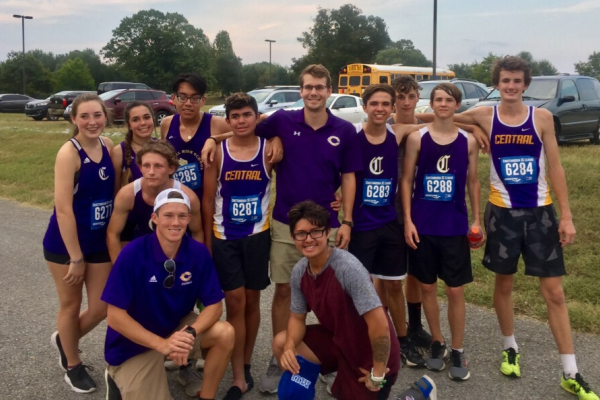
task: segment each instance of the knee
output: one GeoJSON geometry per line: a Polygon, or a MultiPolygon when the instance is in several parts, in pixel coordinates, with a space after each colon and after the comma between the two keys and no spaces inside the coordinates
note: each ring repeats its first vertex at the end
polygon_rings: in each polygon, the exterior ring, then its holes
{"type": "Polygon", "coordinates": [[[435,284],[421,284],[421,292],[423,296],[435,296],[437,291],[437,285],[435,284]]]}
{"type": "Polygon", "coordinates": [[[561,306],[565,304],[565,297],[562,285],[553,285],[549,287],[542,287],[541,291],[543,296],[545,300],[548,305],[561,306]]]}
{"type": "Polygon", "coordinates": [[[511,295],[513,287],[513,276],[511,275],[496,275],[495,290],[501,294],[503,295],[507,295],[507,296],[511,295]]]}
{"type": "Polygon", "coordinates": [[[74,318],[78,318],[81,308],[81,298],[74,298],[66,300],[60,302],[60,314],[67,315],[74,318]]]}
{"type": "Polygon", "coordinates": [[[276,302],[281,301],[289,301],[289,300],[291,296],[291,289],[290,284],[276,284],[274,299],[276,302]]]}
{"type": "Polygon", "coordinates": [[[232,325],[225,321],[217,321],[213,327],[214,331],[213,332],[217,340],[217,345],[232,351],[235,339],[235,331],[232,325]]]}
{"type": "Polygon", "coordinates": [[[461,287],[446,287],[446,294],[449,301],[449,302],[453,302],[462,301],[464,298],[464,287],[460,286],[461,287]]]}
{"type": "Polygon", "coordinates": [[[277,358],[283,353],[284,345],[285,347],[286,338],[287,334],[285,330],[283,331],[278,333],[275,337],[273,341],[272,347],[273,351],[277,358]]]}
{"type": "Polygon", "coordinates": [[[226,293],[226,307],[228,315],[233,314],[239,314],[244,312],[246,301],[245,296],[241,293],[226,293]]]}
{"type": "Polygon", "coordinates": [[[386,280],[384,283],[384,287],[386,291],[389,294],[396,295],[401,295],[403,294],[402,287],[402,281],[398,280],[386,280]]]}

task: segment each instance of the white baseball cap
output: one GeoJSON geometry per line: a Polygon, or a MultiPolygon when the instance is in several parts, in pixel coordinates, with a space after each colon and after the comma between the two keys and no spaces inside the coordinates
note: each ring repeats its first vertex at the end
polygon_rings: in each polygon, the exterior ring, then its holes
{"type": "Polygon", "coordinates": [[[154,205],[154,212],[156,213],[159,208],[164,205],[168,203],[178,203],[185,204],[191,211],[190,201],[188,196],[182,191],[178,189],[170,188],[172,189],[167,189],[159,193],[155,200],[154,205]],[[174,195],[173,197],[173,193],[177,193],[181,196],[174,195]]]}

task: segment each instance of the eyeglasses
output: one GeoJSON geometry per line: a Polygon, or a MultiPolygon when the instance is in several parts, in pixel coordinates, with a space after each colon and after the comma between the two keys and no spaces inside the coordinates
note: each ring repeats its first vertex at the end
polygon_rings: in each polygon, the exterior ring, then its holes
{"type": "Polygon", "coordinates": [[[326,230],[325,228],[323,229],[316,229],[312,230],[309,232],[303,231],[299,231],[292,234],[293,239],[296,241],[302,241],[306,240],[309,235],[313,239],[318,239],[324,236],[326,230]]]}
{"type": "Polygon", "coordinates": [[[321,85],[315,85],[317,86],[309,85],[305,85],[301,87],[303,88],[302,89],[308,92],[312,92],[313,88],[314,89],[318,92],[322,92],[329,88],[329,86],[321,85]]]}
{"type": "Polygon", "coordinates": [[[170,259],[169,259],[164,262],[164,268],[168,273],[169,274],[165,279],[163,282],[163,287],[169,289],[174,285],[175,278],[174,274],[176,269],[176,264],[174,260],[170,259]]]}
{"type": "Polygon", "coordinates": [[[177,94],[176,97],[179,102],[184,103],[189,99],[192,104],[198,104],[202,100],[203,96],[196,95],[188,97],[187,95],[181,94],[177,94]]]}

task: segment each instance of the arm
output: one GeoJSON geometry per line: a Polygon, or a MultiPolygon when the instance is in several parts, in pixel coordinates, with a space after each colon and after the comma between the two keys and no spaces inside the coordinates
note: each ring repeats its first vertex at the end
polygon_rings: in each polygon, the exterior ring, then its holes
{"type": "MultiPolygon", "coordinates": [[[[61,236],[71,260],[78,260],[83,259],[83,255],[78,238],[76,219],[73,210],[73,182],[75,173],[80,167],[80,161],[77,152],[71,143],[67,142],[58,152],[55,164],[54,197],[55,206],[58,225],[61,236]]],[[[77,263],[70,263],[67,275],[63,278],[68,285],[76,285],[82,282],[85,270],[85,261],[77,263]]]]}
{"type": "Polygon", "coordinates": [[[301,343],[306,331],[306,313],[301,314],[297,314],[293,312],[290,312],[286,334],[286,343],[284,346],[284,350],[280,359],[279,364],[282,369],[287,370],[294,374],[299,373],[300,367],[296,358],[296,347],[301,343]]]}
{"type": "Polygon", "coordinates": [[[212,236],[215,208],[215,202],[217,183],[221,161],[221,149],[219,145],[217,149],[215,158],[216,162],[209,166],[205,165],[204,176],[204,183],[202,205],[204,236],[205,244],[211,253],[212,255],[212,236]]]}
{"type": "Polygon", "coordinates": [[[540,109],[536,109],[535,115],[536,121],[536,126],[541,127],[543,141],[548,167],[548,176],[559,204],[560,214],[559,227],[558,227],[561,245],[563,247],[574,242],[576,231],[573,222],[568,197],[568,192],[566,179],[564,170],[560,161],[559,151],[554,130],[554,125],[552,115],[546,110],[540,109]]]}
{"type": "Polygon", "coordinates": [[[206,331],[216,323],[221,318],[223,311],[222,301],[204,307],[202,311],[199,314],[195,322],[191,325],[195,330],[199,334],[206,331]]]}
{"type": "Polygon", "coordinates": [[[115,172],[115,187],[114,191],[115,195],[116,195],[121,187],[122,169],[123,165],[122,164],[123,153],[121,145],[114,147],[110,153],[112,162],[115,172]]]}
{"type": "Polygon", "coordinates": [[[412,132],[420,129],[427,126],[427,124],[393,124],[392,128],[396,137],[396,141],[399,146],[405,138],[412,132]]]}
{"type": "MultiPolygon", "coordinates": [[[[378,307],[362,315],[368,327],[368,332],[373,354],[373,376],[379,377],[383,376],[388,372],[387,363],[389,356],[391,347],[389,326],[384,312],[382,307],[378,307]]],[[[361,372],[366,375],[358,380],[364,382],[366,387],[372,391],[377,391],[381,389],[370,380],[371,371],[361,369],[361,372]]]]}
{"type": "Polygon", "coordinates": [[[401,195],[405,226],[405,237],[406,243],[415,250],[419,241],[418,233],[415,226],[412,221],[411,214],[411,205],[413,190],[415,171],[420,149],[420,135],[418,131],[415,131],[408,136],[407,140],[403,172],[401,182],[401,195]]]}
{"type": "Polygon", "coordinates": [[[232,133],[229,128],[229,132],[225,133],[211,136],[212,139],[206,141],[201,152],[201,156],[202,162],[206,168],[211,166],[214,160],[215,154],[218,147],[217,145],[223,141],[233,136],[233,131],[232,133]]]}
{"type": "Polygon", "coordinates": [[[122,248],[120,236],[126,224],[129,213],[133,207],[134,200],[132,184],[128,184],[118,192],[114,202],[114,208],[107,230],[107,245],[111,260],[114,264],[122,248]]]}
{"type": "Polygon", "coordinates": [[[455,122],[455,125],[460,128],[471,134],[475,138],[479,145],[482,150],[482,154],[487,154],[490,148],[489,137],[489,133],[477,125],[469,125],[455,122]]]}
{"type": "Polygon", "coordinates": [[[182,185],[182,189],[188,196],[190,200],[191,212],[191,216],[190,221],[188,227],[190,231],[192,238],[201,243],[204,243],[204,234],[202,220],[201,209],[201,205],[200,201],[195,193],[185,185],[182,185]]]}
{"type": "Polygon", "coordinates": [[[166,116],[162,121],[160,126],[161,140],[166,140],[166,137],[170,127],[171,122],[173,117],[171,116],[166,116]]]}
{"type": "Polygon", "coordinates": [[[469,156],[469,162],[467,176],[467,187],[473,219],[472,227],[477,227],[481,231],[480,212],[480,184],[477,171],[478,155],[479,151],[477,142],[474,137],[468,136],[469,156]]]}
{"type": "MultiPolygon", "coordinates": [[[[352,216],[356,187],[355,172],[341,174],[342,178],[341,187],[342,197],[344,200],[343,204],[344,220],[352,221],[352,216]]],[[[343,249],[347,247],[350,241],[351,233],[351,229],[347,224],[342,224],[338,231],[336,239],[337,247],[343,249]]]]}

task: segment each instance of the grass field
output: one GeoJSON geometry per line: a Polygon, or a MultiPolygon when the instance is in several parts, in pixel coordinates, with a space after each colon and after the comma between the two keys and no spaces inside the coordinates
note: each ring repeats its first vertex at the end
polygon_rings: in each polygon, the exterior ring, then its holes
{"type": "MultiPolygon", "coordinates": [[[[600,147],[587,144],[561,145],[561,159],[566,172],[569,189],[571,207],[577,232],[576,243],[565,249],[566,266],[568,274],[564,282],[572,324],[576,330],[600,334],[600,322],[596,319],[600,312],[600,251],[597,245],[600,238],[600,219],[598,202],[600,198],[600,147]]],[[[40,208],[51,209],[53,200],[53,168],[55,155],[61,145],[71,137],[71,125],[65,121],[35,121],[20,114],[0,114],[0,196],[40,208]]],[[[514,301],[516,313],[545,321],[545,306],[541,297],[536,279],[522,276],[522,265],[515,286],[514,301]]],[[[470,303],[491,307],[494,281],[494,275],[481,266],[482,249],[473,253],[474,283],[467,286],[466,295],[470,303]]],[[[482,199],[487,199],[489,164],[488,157],[480,154],[480,180],[482,184],[482,199]]],[[[116,143],[121,142],[125,127],[117,126],[104,131],[116,143]]],[[[210,103],[219,104],[218,98],[210,103]]],[[[482,200],[482,210],[486,202],[482,200]]]]}

